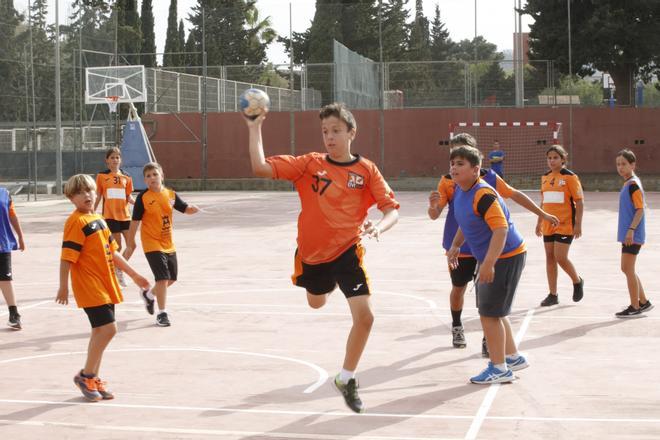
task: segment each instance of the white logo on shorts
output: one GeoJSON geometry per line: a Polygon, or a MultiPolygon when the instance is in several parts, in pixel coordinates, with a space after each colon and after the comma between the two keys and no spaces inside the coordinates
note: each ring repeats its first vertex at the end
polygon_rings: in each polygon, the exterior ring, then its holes
{"type": "Polygon", "coordinates": [[[364,284],[362,283],[358,284],[353,290],[354,291],[356,291],[364,284]]]}
{"type": "Polygon", "coordinates": [[[562,236],[561,239],[563,240],[565,240],[569,237],[565,236],[562,236]]]}
{"type": "Polygon", "coordinates": [[[12,273],[10,273],[12,272],[8,273],[7,272],[6,277],[11,277],[12,273]]]}

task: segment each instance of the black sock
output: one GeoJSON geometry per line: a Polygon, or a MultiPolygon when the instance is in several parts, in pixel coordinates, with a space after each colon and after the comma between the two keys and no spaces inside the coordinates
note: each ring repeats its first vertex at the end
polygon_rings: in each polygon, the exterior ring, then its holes
{"type": "Polygon", "coordinates": [[[452,320],[452,326],[455,327],[462,326],[461,318],[462,310],[462,309],[457,311],[451,310],[452,320]]]}
{"type": "Polygon", "coordinates": [[[8,306],[9,312],[10,315],[14,315],[19,313],[18,312],[17,306],[13,305],[15,306],[8,306]]]}
{"type": "Polygon", "coordinates": [[[92,374],[93,375],[85,375],[82,371],[83,371],[85,370],[81,370],[81,375],[82,377],[89,378],[93,378],[96,376],[92,374]]]}

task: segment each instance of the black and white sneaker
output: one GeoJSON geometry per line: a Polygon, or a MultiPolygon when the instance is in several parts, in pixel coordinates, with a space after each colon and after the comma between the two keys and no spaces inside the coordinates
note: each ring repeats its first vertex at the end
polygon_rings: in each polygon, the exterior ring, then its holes
{"type": "Polygon", "coordinates": [[[484,336],[482,339],[482,346],[481,353],[483,358],[489,358],[489,352],[487,344],[486,339],[484,336]]]}
{"type": "Polygon", "coordinates": [[[20,317],[22,317],[17,313],[13,313],[9,315],[9,318],[7,324],[9,327],[15,330],[21,330],[22,328],[20,317]]]}
{"type": "Polygon", "coordinates": [[[334,386],[343,396],[346,404],[351,410],[357,413],[364,413],[365,408],[358,394],[357,390],[359,386],[355,378],[351,378],[347,383],[342,383],[338,374],[333,381],[334,386]]]}
{"type": "Polygon", "coordinates": [[[645,312],[649,311],[654,308],[654,307],[650,300],[646,300],[648,301],[644,304],[640,303],[640,310],[641,312],[645,312]]]}
{"type": "Polygon", "coordinates": [[[546,307],[556,305],[559,303],[558,299],[558,295],[554,295],[550,293],[547,296],[540,304],[542,307],[546,307]]]}
{"type": "Polygon", "coordinates": [[[573,297],[572,295],[573,302],[578,302],[583,298],[584,294],[583,288],[584,284],[584,280],[580,277],[580,281],[578,283],[574,283],[573,286],[573,297]]]}
{"type": "Polygon", "coordinates": [[[627,308],[620,312],[615,313],[616,318],[636,318],[641,316],[641,311],[642,310],[633,308],[631,304],[627,308]]]}
{"type": "Polygon", "coordinates": [[[466,348],[466,342],[464,334],[464,330],[463,326],[453,326],[452,329],[452,342],[454,348],[466,348]]]}
{"type": "Polygon", "coordinates": [[[150,315],[154,315],[154,307],[155,299],[150,299],[147,294],[148,294],[149,290],[146,290],[140,289],[140,294],[143,301],[144,301],[145,307],[147,311],[150,315]]]}
{"type": "Polygon", "coordinates": [[[170,326],[171,324],[169,320],[168,316],[166,312],[162,312],[157,315],[156,321],[158,326],[165,327],[170,326]]]}

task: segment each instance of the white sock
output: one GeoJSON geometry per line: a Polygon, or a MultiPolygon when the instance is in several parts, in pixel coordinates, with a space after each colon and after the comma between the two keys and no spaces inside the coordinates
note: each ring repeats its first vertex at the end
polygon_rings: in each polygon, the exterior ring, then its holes
{"type": "Polygon", "coordinates": [[[515,352],[514,354],[510,354],[506,355],[506,358],[515,359],[516,359],[521,356],[520,355],[519,352],[515,352]]]}
{"type": "Polygon", "coordinates": [[[508,368],[507,369],[506,363],[501,363],[503,364],[494,364],[494,367],[503,372],[506,372],[508,368]]]}
{"type": "Polygon", "coordinates": [[[146,297],[150,300],[154,300],[154,296],[151,288],[146,291],[146,297]]]}
{"type": "Polygon", "coordinates": [[[159,310],[158,314],[165,313],[166,313],[166,309],[159,309],[159,310]]]}
{"type": "Polygon", "coordinates": [[[351,378],[355,378],[355,372],[353,371],[349,371],[345,369],[342,368],[340,372],[340,381],[346,384],[351,378]]]}

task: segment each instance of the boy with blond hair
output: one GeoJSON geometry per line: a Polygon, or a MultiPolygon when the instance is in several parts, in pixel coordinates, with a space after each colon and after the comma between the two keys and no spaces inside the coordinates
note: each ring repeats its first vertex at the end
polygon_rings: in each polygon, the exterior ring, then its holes
{"type": "Polygon", "coordinates": [[[138,195],[134,207],[131,224],[127,238],[127,249],[125,254],[128,259],[136,247],[135,236],[142,221],[141,236],[142,247],[155,279],[155,286],[152,291],[141,291],[148,314],[154,314],[154,294],[159,310],[156,319],[157,326],[166,327],[171,325],[166,309],[166,302],[167,288],[177,280],[178,270],[176,251],[173,241],[173,210],[192,215],[200,210],[196,206],[186,204],[175,192],[163,185],[164,174],[161,166],[155,162],[150,162],[145,165],[143,169],[144,178],[147,188],[138,195]]]}
{"type": "Polygon", "coordinates": [[[122,295],[115,272],[115,266],[131,277],[134,282],[143,289],[149,289],[149,282],[134,270],[121,255],[108,227],[102,216],[93,212],[96,195],[96,186],[94,181],[89,175],[79,174],[73,176],[67,181],[64,191],[66,196],[76,208],[65,222],[60,265],[60,284],[56,299],[57,303],[67,305],[69,298],[68,278],[70,273],[73,291],[77,306],[83,309],[88,316],[92,329],[85,365],[73,379],[85,398],[91,401],[114,398],[113,394],[107,390],[105,382],[100,379],[99,372],[104,351],[118,330],[115,323],[115,304],[122,302],[122,295]]]}

